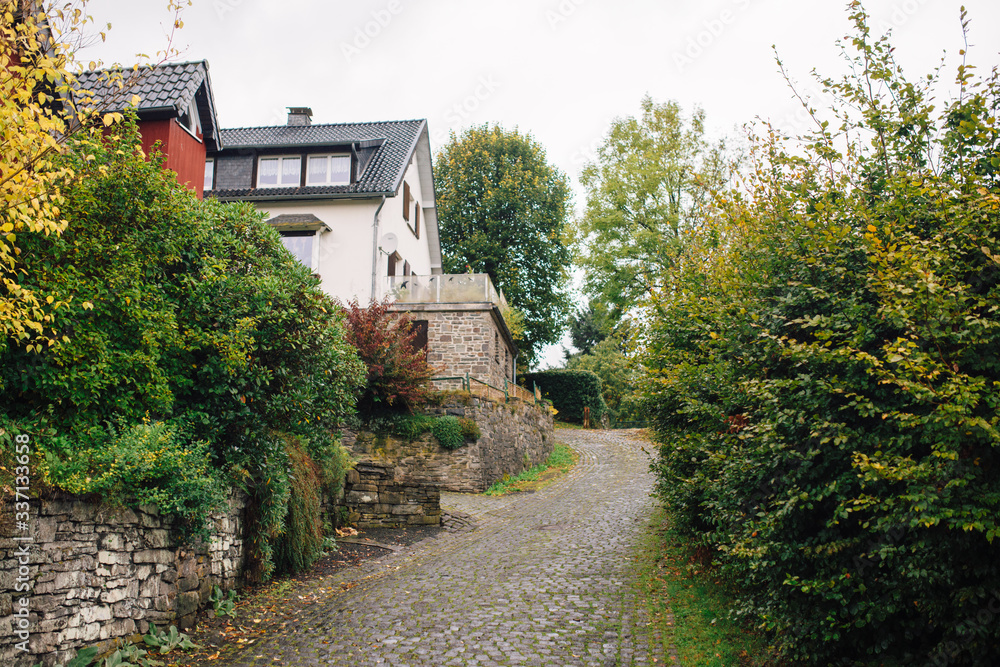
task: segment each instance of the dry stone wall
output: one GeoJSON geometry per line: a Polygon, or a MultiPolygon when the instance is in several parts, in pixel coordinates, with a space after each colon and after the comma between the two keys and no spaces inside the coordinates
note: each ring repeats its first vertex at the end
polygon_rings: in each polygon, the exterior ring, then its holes
{"type": "Polygon", "coordinates": [[[235,585],[243,566],[243,497],[233,495],[222,512],[213,517],[211,539],[184,546],[170,520],[151,507],[136,509],[109,509],[81,499],[66,496],[30,501],[29,533],[14,533],[11,526],[0,527],[0,664],[13,667],[62,664],[80,648],[93,645],[110,646],[114,639],[147,632],[150,622],[161,627],[175,623],[184,628],[192,626],[197,611],[207,605],[215,584],[226,590],[235,585]]]}
{"type": "Polygon", "coordinates": [[[360,463],[346,475],[343,503],[348,509],[348,521],[366,527],[399,527],[417,525],[441,525],[440,489],[436,487],[410,483],[406,484],[396,481],[394,465],[387,463],[369,462],[360,463]]]}
{"type": "MultiPolygon", "coordinates": [[[[481,432],[481,437],[455,450],[444,449],[431,434],[426,434],[413,442],[390,436],[380,438],[366,432],[356,433],[344,432],[343,443],[359,463],[356,471],[375,466],[391,472],[385,472],[397,485],[438,488],[445,491],[481,492],[506,475],[515,475],[546,460],[554,449],[552,414],[542,408],[517,402],[499,403],[477,397],[465,397],[450,404],[428,410],[429,414],[462,417],[475,421],[481,432]]],[[[351,498],[350,477],[345,503],[349,512],[360,514],[356,498],[351,498]]]]}

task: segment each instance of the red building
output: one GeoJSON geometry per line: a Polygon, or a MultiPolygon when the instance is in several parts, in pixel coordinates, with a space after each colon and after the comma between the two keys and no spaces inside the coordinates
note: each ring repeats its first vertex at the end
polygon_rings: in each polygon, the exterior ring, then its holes
{"type": "Polygon", "coordinates": [[[147,153],[158,143],[158,150],[166,156],[165,167],[177,174],[178,181],[196,191],[199,198],[203,196],[206,179],[206,155],[222,149],[207,61],[172,63],[140,69],[134,75],[127,71],[114,74],[123,77],[124,88],[108,82],[109,71],[84,72],[78,79],[80,87],[93,93],[98,103],[108,111],[121,111],[127,107],[133,95],[139,95],[140,101],[137,110],[143,148],[147,153]]]}

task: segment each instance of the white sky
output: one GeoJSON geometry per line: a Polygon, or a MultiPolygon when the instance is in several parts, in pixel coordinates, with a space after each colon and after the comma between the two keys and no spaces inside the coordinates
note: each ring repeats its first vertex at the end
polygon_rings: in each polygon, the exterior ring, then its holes
{"type": "MultiPolygon", "coordinates": [[[[801,111],[775,68],[773,44],[793,76],[808,89],[812,68],[830,76],[844,71],[836,41],[851,31],[846,0],[548,0],[197,0],[183,12],[184,25],[172,42],[181,52],[171,60],[208,60],[221,127],[284,124],[286,106],[311,106],[314,123],[428,118],[434,151],[448,139],[448,132],[488,121],[529,132],[547,149],[549,160],[572,179],[581,205],[578,175],[615,117],[634,115],[646,93],[658,101],[677,100],[686,109],[703,106],[713,135],[735,135],[739,126],[760,116],[787,127],[804,127],[801,111]]],[[[971,19],[969,59],[984,72],[1000,62],[1000,1],[985,0],[867,0],[866,4],[874,34],[892,27],[897,57],[911,80],[932,70],[948,52],[945,79],[951,82],[963,43],[958,8],[964,3],[971,19]]],[[[153,56],[166,47],[171,20],[164,0],[91,0],[89,10],[98,24],[112,23],[107,41],[84,49],[79,59],[131,64],[140,51],[153,56]]],[[[558,353],[549,353],[547,363],[559,362],[558,353]]]]}

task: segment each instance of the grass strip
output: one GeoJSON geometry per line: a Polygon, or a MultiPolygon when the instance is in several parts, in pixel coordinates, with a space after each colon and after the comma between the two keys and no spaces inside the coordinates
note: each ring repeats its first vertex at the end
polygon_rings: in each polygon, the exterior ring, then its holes
{"type": "Polygon", "coordinates": [[[484,493],[493,496],[501,496],[509,493],[539,490],[550,484],[558,477],[565,473],[575,465],[580,456],[565,444],[556,443],[553,452],[545,462],[522,472],[515,476],[506,476],[489,487],[484,493]]]}
{"type": "Polygon", "coordinates": [[[713,569],[705,567],[686,541],[671,528],[669,516],[663,508],[658,507],[644,536],[639,555],[637,584],[640,597],[649,613],[651,622],[659,627],[663,643],[663,654],[669,655],[671,643],[677,649],[681,665],[704,667],[774,667],[778,664],[769,657],[771,652],[763,638],[748,632],[737,623],[729,619],[728,612],[734,603],[734,595],[713,569]]]}

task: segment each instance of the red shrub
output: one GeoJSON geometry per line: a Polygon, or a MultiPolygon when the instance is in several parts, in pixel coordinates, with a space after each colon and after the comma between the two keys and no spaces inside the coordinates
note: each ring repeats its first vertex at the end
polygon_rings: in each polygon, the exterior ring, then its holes
{"type": "Polygon", "coordinates": [[[414,340],[417,334],[412,325],[412,321],[408,314],[390,312],[391,303],[387,298],[381,302],[373,302],[366,308],[361,308],[356,299],[346,305],[347,325],[347,339],[357,349],[359,357],[367,366],[366,382],[357,408],[362,417],[388,412],[409,411],[426,396],[428,382],[432,375],[432,370],[426,361],[425,352],[414,347],[414,340]]]}

